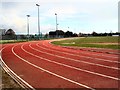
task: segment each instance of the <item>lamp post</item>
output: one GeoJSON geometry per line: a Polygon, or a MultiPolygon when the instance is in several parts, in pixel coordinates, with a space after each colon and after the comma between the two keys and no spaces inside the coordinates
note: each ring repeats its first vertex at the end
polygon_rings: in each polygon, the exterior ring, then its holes
{"type": "Polygon", "coordinates": [[[37,4],[36,5],[38,8],[38,38],[40,41],[40,23],[39,18],[40,20],[39,13],[39,6],[41,5],[37,4]]]}
{"type": "Polygon", "coordinates": [[[29,40],[29,19],[30,15],[27,15],[27,28],[28,36],[27,34],[28,38],[28,42],[29,40]]]}
{"type": "Polygon", "coordinates": [[[58,31],[58,26],[59,24],[57,22],[57,29],[58,31]]]}
{"type": "Polygon", "coordinates": [[[57,13],[55,13],[56,17],[56,30],[58,30],[57,25],[57,13]]]}
{"type": "Polygon", "coordinates": [[[56,35],[58,38],[58,33],[57,32],[58,28],[57,19],[57,13],[55,13],[56,17],[56,35]]]}

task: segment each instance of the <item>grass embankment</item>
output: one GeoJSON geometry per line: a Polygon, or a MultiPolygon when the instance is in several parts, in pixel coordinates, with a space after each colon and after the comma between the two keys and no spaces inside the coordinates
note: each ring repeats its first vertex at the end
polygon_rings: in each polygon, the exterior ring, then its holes
{"type": "Polygon", "coordinates": [[[25,42],[28,40],[0,40],[0,44],[3,44],[12,43],[25,42]]]}
{"type": "Polygon", "coordinates": [[[1,83],[0,87],[2,87],[2,90],[6,90],[10,89],[14,90],[18,89],[16,90],[24,90],[21,88],[22,87],[18,85],[7,73],[3,70],[1,66],[0,67],[0,78],[2,79],[2,83],[1,83]]]}
{"type": "Polygon", "coordinates": [[[119,39],[120,37],[114,37],[110,36],[112,37],[108,36],[106,37],[86,37],[74,39],[65,40],[61,41],[58,41],[52,42],[53,44],[65,46],[72,46],[85,47],[100,48],[116,49],[120,49],[120,46],[118,45],[119,39]]]}

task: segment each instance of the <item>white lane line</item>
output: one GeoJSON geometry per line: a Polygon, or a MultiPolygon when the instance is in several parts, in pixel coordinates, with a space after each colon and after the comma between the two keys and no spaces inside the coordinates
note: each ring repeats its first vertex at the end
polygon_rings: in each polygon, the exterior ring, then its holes
{"type": "MultiPolygon", "coordinates": [[[[57,55],[48,53],[46,52],[41,51],[36,49],[36,51],[47,54],[61,58],[67,59],[72,61],[85,63],[88,64],[94,65],[95,67],[95,65],[98,66],[111,69],[120,70],[120,68],[108,66],[99,64],[93,63],[88,62],[75,59],[70,58],[57,55]]],[[[40,46],[37,46],[43,49],[47,50],[49,50],[40,46]]],[[[30,45],[29,46],[32,48],[30,45]]],[[[33,49],[34,49],[34,48],[33,47],[33,49]]],[[[52,51],[52,50],[51,49],[51,51],[52,51]]]]}
{"type": "MultiPolygon", "coordinates": [[[[77,55],[73,53],[74,54],[71,53],[63,52],[56,50],[46,48],[48,49],[46,50],[49,50],[60,53],[66,54],[74,56],[81,57],[89,59],[93,59],[96,60],[109,62],[116,63],[120,63],[120,62],[116,61],[114,61],[103,59],[90,57],[89,56],[77,55]]],[[[40,45],[38,45],[39,43],[37,44],[38,48],[40,45]]],[[[44,46],[49,47],[47,46],[43,44],[44,46]]]]}
{"type": "MultiPolygon", "coordinates": [[[[85,52],[86,53],[81,52],[77,54],[83,53],[83,54],[93,55],[93,56],[104,56],[104,57],[110,57],[110,58],[118,58],[118,54],[117,57],[116,56],[107,56],[103,54],[102,55],[99,55],[99,54],[90,54],[85,52]]],[[[49,41],[48,43],[52,45],[54,45],[54,44],[50,43],[54,41],[49,41]]],[[[64,48],[64,46],[61,46],[62,47],[64,48]]],[[[45,46],[47,46],[45,45],[45,46]]],[[[44,43],[43,43],[44,44],[44,43]]],[[[60,45],[59,45],[60,46],[60,45]]],[[[77,52],[76,52],[77,53],[77,52]]]]}
{"type": "Polygon", "coordinates": [[[35,90],[35,88],[33,88],[33,87],[21,78],[17,74],[15,74],[15,72],[12,71],[7,65],[4,61],[1,55],[2,54],[2,52],[5,48],[7,48],[8,46],[6,46],[0,50],[0,60],[1,60],[0,65],[4,68],[5,71],[8,73],[20,86],[24,88],[26,87],[29,87],[31,90],[35,90]],[[9,73],[10,71],[12,74],[9,73]],[[3,66],[3,65],[5,65],[3,66]],[[26,86],[24,87],[24,86],[26,86]],[[5,67],[4,66],[5,66],[5,67]],[[12,75],[13,74],[13,75],[12,75]],[[24,83],[24,84],[23,83],[24,83]],[[22,84],[23,84],[23,85],[22,84]]]}
{"type": "MultiPolygon", "coordinates": [[[[92,90],[96,90],[88,86],[77,82],[62,76],[57,74],[45,69],[38,66],[26,60],[15,53],[14,48],[17,46],[13,46],[15,47],[12,47],[12,50],[13,54],[23,61],[32,66],[39,69],[52,75],[65,80],[72,83],[76,84],[85,88],[91,89],[92,90]]],[[[22,46],[23,48],[24,43],[22,46]]]]}
{"type": "MultiPolygon", "coordinates": [[[[81,52],[77,53],[79,52],[75,52],[76,53],[81,54],[79,53],[86,54],[96,56],[101,56],[113,58],[118,58],[118,54],[117,56],[110,56],[109,54],[109,56],[102,54],[98,55],[100,54],[94,54],[86,53],[86,50],[85,53],[81,52]]],[[[53,41],[49,41],[51,42],[47,42],[53,46],[55,44],[50,43],[53,41]]],[[[65,48],[66,47],[62,46],[58,45],[61,47],[65,48]]],[[[44,43],[43,44],[46,46],[44,43]]],[[[48,47],[48,46],[47,45],[47,47],[48,47]]],[[[73,53],[74,53],[74,52],[73,52],[73,53]]]]}
{"type": "Polygon", "coordinates": [[[29,54],[33,56],[47,61],[50,62],[63,66],[77,70],[84,72],[85,72],[96,75],[100,76],[111,79],[115,80],[120,80],[120,79],[118,79],[118,78],[106,75],[94,72],[88,70],[82,69],[75,67],[71,66],[61,63],[53,61],[49,59],[44,58],[36,55],[27,51],[23,48],[23,44],[21,47],[22,50],[29,54]]]}
{"type": "MultiPolygon", "coordinates": [[[[86,53],[86,52],[84,53],[83,52],[79,52],[79,53],[78,52],[75,52],[76,53],[80,54],[81,53],[81,54],[88,54],[88,55],[93,55],[93,56],[104,56],[104,57],[117,58],[118,59],[118,54],[117,57],[114,56],[107,56],[107,55],[103,55],[103,54],[102,55],[99,55],[99,54],[91,54],[91,53],[86,53]]],[[[109,61],[105,59],[100,59],[105,61],[109,61]]],[[[113,62],[120,63],[120,62],[117,61],[113,61],[113,62]]],[[[43,43],[42,43],[44,46],[49,47],[43,43]]],[[[49,44],[54,45],[50,41],[49,44]]],[[[55,49],[52,46],[51,48],[55,49]]],[[[64,46],[60,46],[64,48],[64,46]]],[[[84,55],[81,55],[84,56],[84,55]]],[[[57,49],[58,50],[58,49],[57,49]]],[[[74,52],[73,53],[74,53],[74,52]]],[[[97,58],[96,58],[97,59],[97,58]]]]}

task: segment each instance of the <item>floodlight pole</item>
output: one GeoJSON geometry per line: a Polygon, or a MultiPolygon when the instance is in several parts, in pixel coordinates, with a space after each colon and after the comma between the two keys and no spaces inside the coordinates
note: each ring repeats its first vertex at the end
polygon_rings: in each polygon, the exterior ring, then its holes
{"type": "Polygon", "coordinates": [[[57,21],[57,13],[55,13],[56,17],[56,30],[58,30],[57,24],[58,26],[57,21]]]}
{"type": "MultiPolygon", "coordinates": [[[[56,32],[58,29],[57,18],[57,13],[55,13],[56,17],[56,32]]],[[[58,33],[56,33],[56,34],[58,38],[58,33]]]]}
{"type": "Polygon", "coordinates": [[[39,18],[40,20],[39,13],[39,6],[41,5],[37,4],[36,5],[38,8],[38,38],[40,41],[40,23],[39,18]]]}
{"type": "Polygon", "coordinates": [[[27,34],[28,38],[28,42],[29,40],[29,19],[30,15],[27,15],[27,28],[28,36],[27,34]]]}

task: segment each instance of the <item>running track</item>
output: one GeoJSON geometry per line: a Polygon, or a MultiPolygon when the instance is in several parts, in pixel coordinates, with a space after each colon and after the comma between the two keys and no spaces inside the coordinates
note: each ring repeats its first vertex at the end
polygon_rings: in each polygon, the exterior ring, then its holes
{"type": "MultiPolygon", "coordinates": [[[[54,45],[50,44],[51,40],[45,40],[43,41],[26,42],[22,43],[10,44],[3,45],[2,49],[1,50],[2,55],[1,60],[3,60],[6,65],[19,77],[23,80],[33,88],[79,88],[94,89],[92,90],[99,88],[116,88],[116,90],[120,89],[119,88],[119,80],[120,82],[119,75],[120,67],[117,67],[120,63],[118,59],[118,55],[113,53],[109,53],[93,52],[86,49],[86,50],[68,48],[54,45]]],[[[108,52],[117,52],[115,51],[109,50],[108,52]]]]}

